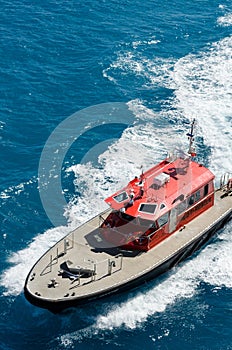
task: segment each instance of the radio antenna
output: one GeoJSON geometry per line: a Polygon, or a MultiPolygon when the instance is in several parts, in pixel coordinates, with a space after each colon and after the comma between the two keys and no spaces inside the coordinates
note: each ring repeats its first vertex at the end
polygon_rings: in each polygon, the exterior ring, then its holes
{"type": "Polygon", "coordinates": [[[196,122],[195,117],[191,123],[191,126],[189,134],[188,132],[187,134],[189,141],[189,146],[188,153],[192,156],[190,157],[195,157],[196,155],[195,147],[193,146],[194,140],[194,133],[193,135],[195,123],[196,122]]]}

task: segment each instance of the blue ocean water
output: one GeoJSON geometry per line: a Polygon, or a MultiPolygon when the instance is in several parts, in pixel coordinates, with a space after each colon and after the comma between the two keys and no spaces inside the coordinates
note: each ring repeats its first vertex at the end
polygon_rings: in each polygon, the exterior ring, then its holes
{"type": "MultiPolygon", "coordinates": [[[[197,137],[198,159],[214,171],[218,182],[222,172],[231,171],[232,123],[232,5],[230,0],[176,0],[150,1],[89,0],[84,2],[48,0],[39,2],[2,0],[0,18],[0,79],[1,83],[0,106],[0,214],[1,230],[0,257],[1,265],[0,288],[0,349],[115,349],[198,349],[205,350],[232,349],[232,281],[231,238],[232,224],[228,223],[209,244],[187,261],[160,278],[132,291],[55,315],[31,305],[24,299],[23,286],[27,273],[41,254],[71,229],[105,208],[103,199],[133,176],[143,163],[144,169],[162,158],[166,151],[173,147],[186,145],[185,135],[192,117],[197,119],[197,137]],[[54,202],[54,221],[62,219],[55,227],[41,202],[38,180],[39,162],[47,140],[59,125],[77,111],[77,133],[81,124],[88,129],[68,151],[62,164],[62,187],[67,203],[61,210],[54,202]],[[120,104],[128,108],[128,115],[119,114],[112,125],[107,124],[108,103],[113,110],[120,104]],[[107,125],[89,129],[89,123],[100,124],[102,113],[107,125]]],[[[57,154],[66,147],[64,140],[61,145],[57,139],[57,154]]],[[[56,178],[51,169],[48,183],[56,178]]],[[[63,127],[62,141],[68,131],[63,127]]]]}

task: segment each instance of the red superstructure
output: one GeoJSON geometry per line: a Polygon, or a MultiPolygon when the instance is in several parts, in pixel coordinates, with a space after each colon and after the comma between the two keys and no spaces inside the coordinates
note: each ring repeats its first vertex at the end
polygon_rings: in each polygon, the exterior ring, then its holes
{"type": "Polygon", "coordinates": [[[182,152],[178,152],[151,168],[129,182],[127,186],[113,194],[105,200],[113,210],[101,225],[102,233],[107,241],[126,250],[136,250],[147,251],[172,234],[179,229],[184,228],[184,225],[206,210],[214,204],[214,175],[206,168],[191,159],[195,155],[195,151],[192,146],[194,120],[191,126],[191,131],[188,135],[190,141],[189,154],[187,155],[182,152]]]}

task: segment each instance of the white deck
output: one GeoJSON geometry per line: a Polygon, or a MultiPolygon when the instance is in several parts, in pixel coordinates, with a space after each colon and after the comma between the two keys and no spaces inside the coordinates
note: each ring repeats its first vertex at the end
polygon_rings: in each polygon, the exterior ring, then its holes
{"type": "MultiPolygon", "coordinates": [[[[133,256],[133,254],[121,257],[116,250],[110,247],[109,243],[102,241],[99,232],[99,217],[95,217],[72,232],[53,247],[50,251],[46,253],[34,267],[29,276],[26,287],[29,293],[43,299],[55,301],[82,297],[87,295],[91,296],[104,290],[107,294],[107,290],[121,285],[138,277],[160,265],[179,250],[186,246],[200,236],[224,216],[232,211],[232,196],[228,196],[222,199],[219,199],[223,192],[217,191],[215,195],[215,205],[186,225],[185,229],[178,231],[150,250],[133,256]],[[87,278],[75,278],[62,275],[60,273],[62,263],[68,260],[72,262],[74,267],[79,266],[95,270],[96,274],[87,278]],[[51,287],[51,280],[55,279],[55,284],[51,287]]],[[[110,211],[101,214],[106,217],[110,211]]]]}

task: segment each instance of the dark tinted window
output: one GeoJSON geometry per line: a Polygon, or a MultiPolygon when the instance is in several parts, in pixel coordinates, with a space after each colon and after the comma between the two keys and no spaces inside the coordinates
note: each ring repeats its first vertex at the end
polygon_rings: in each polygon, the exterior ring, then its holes
{"type": "Polygon", "coordinates": [[[205,184],[204,191],[204,195],[205,197],[208,193],[209,187],[208,183],[206,186],[205,184]]]}
{"type": "Polygon", "coordinates": [[[194,195],[191,195],[189,199],[188,200],[188,205],[190,206],[194,204],[194,195]]]}
{"type": "Polygon", "coordinates": [[[158,221],[157,219],[159,227],[161,227],[167,223],[168,221],[168,219],[169,213],[167,213],[165,214],[159,218],[158,217],[158,221]]]}
{"type": "Polygon", "coordinates": [[[125,191],[113,197],[115,201],[120,202],[124,201],[124,200],[128,199],[128,196],[126,192],[125,191]]]}
{"type": "Polygon", "coordinates": [[[141,204],[139,208],[139,211],[143,212],[148,213],[154,214],[157,206],[156,204],[147,204],[143,203],[145,204],[141,204]]]}
{"type": "Polygon", "coordinates": [[[201,195],[200,194],[200,190],[196,192],[195,195],[195,202],[196,202],[200,199],[201,195]]]}

